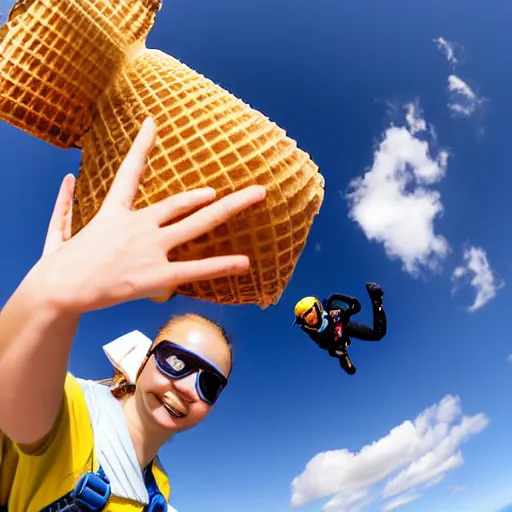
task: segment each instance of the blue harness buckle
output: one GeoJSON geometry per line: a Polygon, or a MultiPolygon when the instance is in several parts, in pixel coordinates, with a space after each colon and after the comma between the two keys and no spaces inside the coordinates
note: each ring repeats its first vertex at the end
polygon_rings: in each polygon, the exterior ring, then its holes
{"type": "Polygon", "coordinates": [[[98,475],[93,473],[87,473],[80,479],[72,493],[72,500],[79,508],[79,510],[86,512],[94,512],[103,510],[111,494],[111,490],[109,482],[102,478],[98,475]]]}
{"type": "Polygon", "coordinates": [[[111,493],[110,481],[100,466],[97,474],[90,472],[82,476],[73,490],[40,511],[42,512],[99,512],[104,509],[110,497],[111,493]]]}

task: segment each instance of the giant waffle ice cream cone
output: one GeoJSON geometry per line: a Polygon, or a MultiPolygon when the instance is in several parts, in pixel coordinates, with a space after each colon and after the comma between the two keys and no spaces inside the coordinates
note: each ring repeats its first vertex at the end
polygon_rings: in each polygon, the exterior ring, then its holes
{"type": "Polygon", "coordinates": [[[169,260],[191,260],[217,255],[244,253],[251,258],[250,272],[245,275],[192,283],[170,292],[225,304],[258,304],[263,307],[276,303],[290,279],[323,199],[323,180],[315,164],[277,125],[220,87],[165,53],[145,48],[144,43],[160,4],[160,0],[19,0],[9,17],[8,23],[0,29],[0,118],[37,137],[62,148],[77,147],[84,151],[76,188],[73,212],[73,234],[83,228],[99,209],[114,177],[145,117],[151,115],[158,125],[158,139],[135,201],[137,209],[177,192],[207,185],[216,188],[219,197],[252,184],[262,184],[268,192],[265,202],[246,211],[209,233],[177,248],[169,254],[169,260]]]}
{"type": "Polygon", "coordinates": [[[121,64],[128,45],[147,36],[162,0],[18,0],[9,14],[8,22],[0,28],[0,119],[5,121],[43,140],[62,148],[78,146],[80,138],[87,129],[97,100],[121,64]]]}
{"type": "Polygon", "coordinates": [[[290,278],[307,238],[310,227],[323,199],[323,189],[317,167],[277,125],[220,87],[162,51],[139,48],[98,102],[91,129],[83,139],[83,159],[76,190],[76,201],[73,213],[75,232],[92,218],[99,208],[121,163],[146,116],[153,116],[158,126],[158,139],[135,201],[135,207],[143,207],[174,193],[204,186],[216,188],[219,197],[252,184],[265,185],[267,196],[264,206],[255,207],[224,224],[214,231],[174,250],[168,257],[172,260],[190,260],[215,255],[242,253],[250,255],[252,266],[248,275],[194,283],[178,288],[178,293],[221,303],[258,303],[264,307],[274,303],[278,300],[290,278]]]}

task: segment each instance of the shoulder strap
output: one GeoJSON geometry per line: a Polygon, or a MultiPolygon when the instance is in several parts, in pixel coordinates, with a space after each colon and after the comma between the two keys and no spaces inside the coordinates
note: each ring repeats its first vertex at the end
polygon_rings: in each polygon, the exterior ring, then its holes
{"type": "Polygon", "coordinates": [[[111,491],[109,480],[100,465],[100,467],[97,473],[89,472],[82,476],[73,490],[40,511],[42,512],[99,512],[103,511],[110,497],[111,491]]]}
{"type": "MultiPolygon", "coordinates": [[[[111,493],[110,482],[100,465],[100,467],[97,473],[86,473],[79,481],[73,490],[60,498],[43,509],[39,512],[99,512],[103,511],[109,500],[111,493]]],[[[149,504],[144,508],[144,512],[167,512],[168,508],[168,502],[160,491],[157,484],[150,465],[145,471],[144,480],[149,496],[149,504]]],[[[7,512],[7,509],[0,509],[0,512],[7,512]]]]}
{"type": "Polygon", "coordinates": [[[149,495],[149,503],[143,512],[166,512],[168,508],[168,504],[167,501],[159,489],[152,471],[152,463],[146,469],[144,477],[144,481],[149,495]]]}

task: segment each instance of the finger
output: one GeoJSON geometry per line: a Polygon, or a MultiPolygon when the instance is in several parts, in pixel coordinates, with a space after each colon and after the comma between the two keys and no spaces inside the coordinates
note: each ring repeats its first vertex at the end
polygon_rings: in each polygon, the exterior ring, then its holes
{"type": "Polygon", "coordinates": [[[181,285],[193,282],[207,280],[225,276],[239,274],[247,271],[250,266],[250,261],[248,257],[244,255],[226,255],[198,260],[184,261],[176,261],[169,264],[167,272],[161,278],[161,283],[173,289],[181,285]]]}
{"type": "Polygon", "coordinates": [[[73,174],[67,174],[64,178],[62,182],[55,202],[53,211],[49,222],[43,250],[43,254],[55,249],[64,241],[64,233],[66,226],[66,218],[72,205],[74,188],[76,180],[73,174]]]}
{"type": "Polygon", "coordinates": [[[148,155],[154,145],[156,138],[156,126],[152,118],[146,118],[142,124],[141,128],[120,167],[105,199],[104,204],[121,205],[130,209],[138,189],[140,178],[146,167],[148,155]]]}
{"type": "Polygon", "coordinates": [[[192,214],[179,222],[165,228],[166,232],[165,237],[171,247],[178,246],[185,242],[193,239],[207,232],[220,225],[234,215],[263,200],[266,194],[265,188],[261,186],[249,186],[239,191],[232,193],[192,214]]]}
{"type": "Polygon", "coordinates": [[[73,202],[73,194],[72,192],[70,200],[68,204],[68,208],[63,220],[63,228],[62,237],[63,241],[68,241],[71,236],[72,224],[73,202]]]}
{"type": "Polygon", "coordinates": [[[216,196],[215,188],[205,187],[184,192],[179,193],[164,199],[146,208],[147,212],[155,217],[159,225],[163,224],[175,218],[186,214],[191,210],[214,200],[216,196]]]}

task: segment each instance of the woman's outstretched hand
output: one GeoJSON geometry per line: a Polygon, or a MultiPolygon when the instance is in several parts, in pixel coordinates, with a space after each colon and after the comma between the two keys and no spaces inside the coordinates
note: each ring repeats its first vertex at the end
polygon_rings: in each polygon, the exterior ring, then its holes
{"type": "Polygon", "coordinates": [[[38,285],[60,306],[77,313],[100,309],[136,299],[163,296],[181,284],[247,271],[250,263],[246,255],[235,255],[214,257],[193,261],[169,262],[167,256],[170,250],[209,231],[243,210],[265,199],[265,189],[260,186],[251,186],[215,201],[216,191],[208,187],[177,194],[145,208],[136,210],[132,207],[141,176],[146,167],[147,157],[155,141],[156,127],[151,119],[147,118],[120,168],[98,213],[80,232],[70,238],[71,202],[75,179],[68,175],[62,183],[49,226],[42,258],[37,265],[38,285]],[[173,224],[172,219],[183,216],[200,207],[200,209],[173,224]]]}

